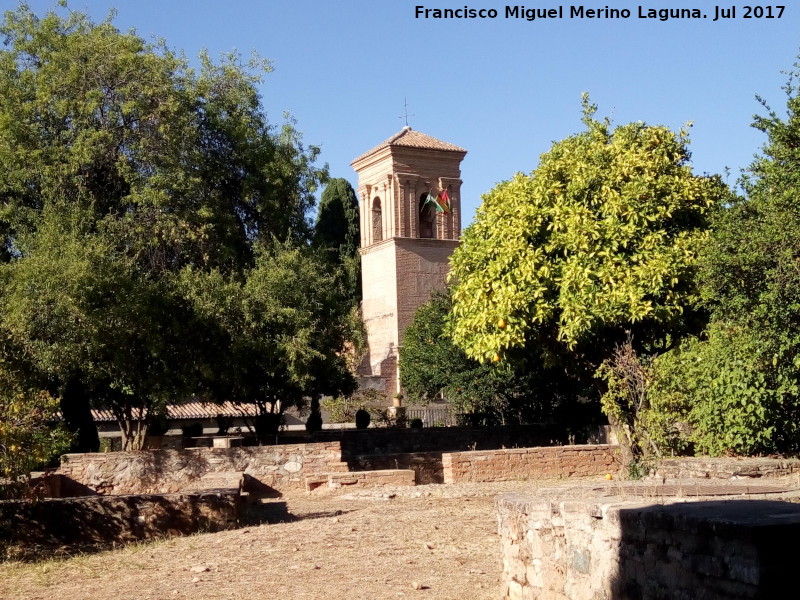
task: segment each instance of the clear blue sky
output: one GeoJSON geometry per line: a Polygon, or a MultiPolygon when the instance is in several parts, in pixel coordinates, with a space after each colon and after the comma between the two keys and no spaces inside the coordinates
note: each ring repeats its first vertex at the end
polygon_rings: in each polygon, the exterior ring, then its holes
{"type": "MultiPolygon", "coordinates": [[[[530,1],[526,8],[564,7],[564,18],[531,21],[504,18],[505,3],[452,0],[298,0],[288,1],[214,0],[73,0],[69,6],[102,21],[113,6],[119,10],[114,22],[122,31],[134,28],[144,39],[166,38],[168,45],[192,58],[204,47],[214,56],[235,49],[247,56],[253,50],[273,61],[274,69],[261,88],[264,106],[274,124],[280,124],[284,110],[292,113],[307,143],[320,145],[332,175],[357,182],[349,161],[402,129],[403,101],[408,100],[411,127],[468,149],[462,168],[464,225],[472,220],[482,194],[517,171],[530,172],[551,143],[580,130],[580,96],[586,90],[599,107],[598,116],[611,116],[614,122],[642,121],[677,128],[691,120],[693,163],[696,172],[721,173],[726,166],[732,170],[731,184],[764,142],[763,136],[748,126],[761,107],[754,98],[758,93],[783,114],[786,98],[781,88],[800,51],[800,2],[786,0],[782,19],[743,19],[745,3],[736,5],[736,19],[713,21],[716,3],[701,0],[641,0],[644,8],[699,8],[707,19],[638,19],[638,4],[613,0],[585,6],[632,10],[630,19],[568,19],[570,4],[530,1]],[[497,8],[497,19],[416,19],[415,7],[462,9],[466,4],[471,8],[497,8]]],[[[30,0],[29,5],[40,14],[56,5],[53,1],[30,0]]],[[[14,9],[16,2],[0,0],[3,9],[14,9]]]]}

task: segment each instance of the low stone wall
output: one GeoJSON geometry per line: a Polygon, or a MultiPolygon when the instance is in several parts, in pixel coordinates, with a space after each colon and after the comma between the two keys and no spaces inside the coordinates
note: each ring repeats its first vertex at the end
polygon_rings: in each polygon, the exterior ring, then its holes
{"type": "Polygon", "coordinates": [[[601,445],[575,445],[571,446],[542,447],[448,453],[442,454],[443,476],[443,483],[508,481],[522,479],[577,477],[614,473],[618,472],[621,465],[617,446],[601,445]]]}
{"type": "Polygon", "coordinates": [[[199,492],[186,494],[98,496],[75,498],[47,499],[35,502],[18,500],[0,501],[0,559],[12,547],[16,558],[67,547],[72,551],[102,548],[112,543],[122,544],[138,540],[190,534],[199,531],[217,531],[234,528],[238,525],[239,503],[238,490],[212,492],[199,492]]]}
{"type": "Polygon", "coordinates": [[[338,442],[327,443],[227,448],[198,448],[182,450],[163,450],[83,454],[68,454],[62,457],[61,466],[56,472],[70,479],[72,486],[84,486],[89,493],[106,494],[138,494],[171,493],[191,487],[192,483],[212,473],[240,472],[255,480],[260,484],[278,492],[288,490],[305,488],[305,477],[312,473],[347,471],[347,465],[341,461],[341,451],[338,442]]]}
{"type": "Polygon", "coordinates": [[[553,600],[590,600],[617,598],[654,599],[681,598],[724,600],[786,597],[796,585],[794,573],[796,535],[800,534],[800,505],[790,502],[751,499],[757,494],[782,492],[779,486],[738,485],[725,490],[718,484],[708,484],[705,489],[691,483],[696,498],[683,497],[676,501],[679,486],[638,486],[625,484],[614,489],[545,489],[533,494],[505,494],[496,499],[503,564],[503,598],[549,598],[553,600]],[[707,494],[746,494],[736,499],[722,500],[707,494]]]}
{"type": "Polygon", "coordinates": [[[750,479],[783,477],[800,473],[800,459],[746,458],[732,459],[728,458],[691,458],[663,459],[656,464],[656,478],[683,479],[687,478],[704,479],[750,479]]]}

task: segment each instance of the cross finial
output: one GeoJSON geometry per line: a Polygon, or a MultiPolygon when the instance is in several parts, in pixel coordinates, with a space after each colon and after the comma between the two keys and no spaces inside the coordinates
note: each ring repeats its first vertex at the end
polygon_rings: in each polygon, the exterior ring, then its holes
{"type": "Polygon", "coordinates": [[[406,113],[402,116],[398,116],[398,118],[405,119],[405,126],[408,127],[408,119],[410,115],[412,117],[416,115],[413,114],[409,115],[408,112],[407,98],[404,98],[404,113],[406,113]]]}

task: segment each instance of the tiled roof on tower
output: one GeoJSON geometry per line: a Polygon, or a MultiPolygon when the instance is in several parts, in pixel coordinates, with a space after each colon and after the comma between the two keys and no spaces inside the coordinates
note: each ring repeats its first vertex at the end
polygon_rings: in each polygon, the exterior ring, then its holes
{"type": "Polygon", "coordinates": [[[414,130],[406,125],[403,129],[387,140],[354,159],[351,163],[351,165],[387,147],[399,146],[426,149],[466,153],[466,150],[460,147],[414,130]]]}

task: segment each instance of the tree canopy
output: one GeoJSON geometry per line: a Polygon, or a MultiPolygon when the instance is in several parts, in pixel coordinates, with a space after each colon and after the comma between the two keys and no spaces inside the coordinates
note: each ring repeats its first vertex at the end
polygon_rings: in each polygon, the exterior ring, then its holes
{"type": "MultiPolygon", "coordinates": [[[[215,62],[203,54],[196,70],[163,43],[147,44],[133,32],[120,33],[109,20],[96,24],[80,12],[39,17],[23,6],[6,14],[0,30],[6,42],[0,56],[0,210],[2,301],[0,328],[11,345],[25,349],[25,388],[32,384],[60,399],[65,420],[75,429],[91,428],[88,406],[109,408],[118,416],[126,441],[136,447],[144,437],[135,417],[146,412],[151,418],[166,404],[192,394],[218,400],[253,402],[272,412],[300,402],[298,396],[320,394],[328,381],[333,394],[352,385],[341,355],[351,315],[332,304],[346,296],[340,275],[329,276],[330,265],[308,251],[313,230],[309,217],[316,187],[327,179],[327,169],[315,166],[318,148],[304,146],[290,119],[277,128],[267,121],[256,86],[270,65],[255,57],[245,64],[234,54],[215,62]]],[[[81,433],[80,448],[90,448],[95,442],[81,433]]]]}
{"type": "Polygon", "coordinates": [[[745,195],[716,211],[712,233],[700,257],[699,281],[702,297],[712,316],[705,334],[656,360],[652,400],[661,403],[672,422],[689,425],[683,430],[674,430],[664,441],[665,445],[693,443],[698,450],[716,455],[730,453],[745,454],[796,451],[800,449],[800,285],[800,99],[796,83],[800,73],[800,63],[786,87],[787,111],[781,116],[762,101],[767,113],[756,117],[753,126],[768,136],[762,151],[740,181],[745,195]]]}
{"type": "Polygon", "coordinates": [[[445,293],[435,293],[428,302],[418,309],[411,324],[405,331],[403,344],[400,349],[400,372],[402,388],[410,402],[426,399],[431,400],[441,394],[457,412],[476,414],[479,421],[492,424],[541,423],[557,423],[580,435],[583,427],[597,419],[598,410],[579,401],[590,397],[583,383],[557,366],[550,367],[530,361],[518,364],[489,362],[483,363],[468,357],[465,352],[454,344],[449,332],[448,320],[452,309],[452,297],[445,293]]]}
{"type": "Polygon", "coordinates": [[[316,221],[311,243],[335,266],[340,269],[345,278],[344,284],[350,291],[353,304],[360,302],[362,294],[361,285],[361,268],[359,251],[360,241],[359,208],[356,194],[349,182],[342,178],[333,178],[328,181],[321,195],[316,221]]]}
{"type": "Polygon", "coordinates": [[[612,339],[624,339],[625,329],[646,331],[650,340],[686,323],[699,297],[693,278],[699,249],[707,236],[709,212],[729,196],[719,178],[694,175],[689,165],[688,138],[684,130],[676,134],[665,127],[632,123],[612,128],[609,122],[594,119],[595,109],[584,96],[584,131],[557,143],[541,157],[539,167],[529,176],[518,174],[486,194],[473,224],[465,232],[462,243],[452,257],[452,276],[454,281],[453,340],[476,360],[500,359],[520,349],[547,355],[593,347],[609,331],[612,339]]]}
{"type": "Polygon", "coordinates": [[[255,85],[270,66],[255,59],[244,65],[236,55],[226,56],[219,65],[203,55],[199,72],[189,68],[186,59],[173,53],[162,43],[151,46],[133,33],[121,33],[108,21],[96,25],[79,12],[70,12],[66,20],[52,13],[40,19],[24,6],[7,14],[0,30],[7,44],[0,57],[0,164],[3,170],[0,192],[4,200],[2,219],[6,256],[21,252],[19,238],[36,230],[41,211],[48,205],[64,203],[83,207],[95,227],[117,234],[127,251],[147,269],[172,268],[186,264],[235,269],[245,257],[252,259],[252,242],[257,239],[303,239],[311,232],[307,214],[314,202],[313,191],[325,173],[312,165],[319,149],[305,150],[290,122],[278,131],[267,122],[255,85]]]}
{"type": "Polygon", "coordinates": [[[506,391],[510,392],[509,371],[501,369],[492,364],[483,364],[467,357],[463,350],[454,345],[446,332],[446,319],[452,307],[450,295],[436,292],[429,301],[418,309],[411,324],[404,332],[404,342],[400,349],[400,366],[401,386],[410,402],[423,398],[431,400],[443,393],[455,410],[462,412],[494,413],[501,415],[508,402],[506,391]]]}
{"type": "Polygon", "coordinates": [[[20,388],[16,379],[3,369],[0,373],[0,462],[0,499],[18,495],[25,490],[25,482],[19,480],[32,470],[48,461],[52,456],[69,449],[70,437],[64,426],[54,425],[58,409],[58,401],[45,391],[20,388]]]}
{"type": "Polygon", "coordinates": [[[312,239],[315,246],[330,250],[339,258],[357,256],[360,243],[359,214],[358,201],[355,192],[349,182],[343,178],[331,178],[322,192],[312,239]]]}
{"type": "MultiPolygon", "coordinates": [[[[304,398],[318,399],[323,394],[353,393],[355,381],[349,369],[344,348],[351,335],[349,315],[348,290],[343,287],[337,273],[318,260],[309,248],[275,242],[256,248],[256,264],[242,277],[227,277],[220,272],[195,272],[187,269],[182,272],[182,284],[204,331],[208,331],[212,337],[208,353],[203,357],[209,368],[206,381],[216,397],[243,403],[256,403],[262,415],[278,417],[289,407],[304,407],[304,398]]],[[[274,418],[270,425],[278,425],[274,418]]]]}

